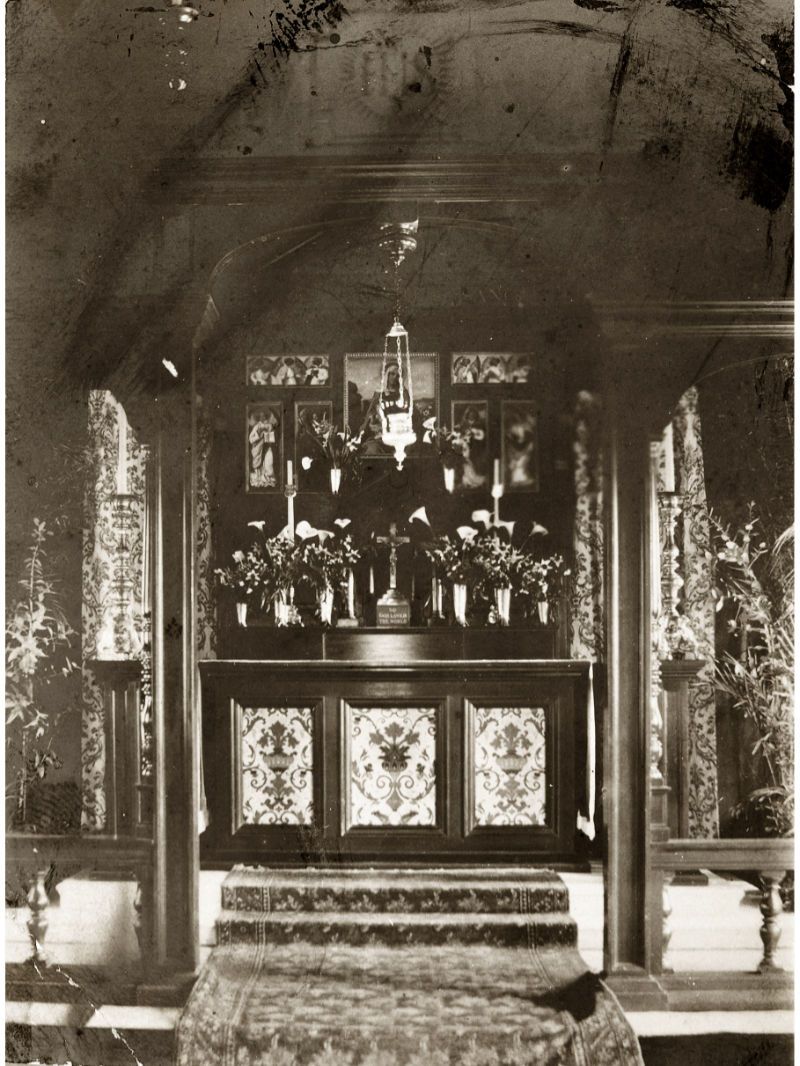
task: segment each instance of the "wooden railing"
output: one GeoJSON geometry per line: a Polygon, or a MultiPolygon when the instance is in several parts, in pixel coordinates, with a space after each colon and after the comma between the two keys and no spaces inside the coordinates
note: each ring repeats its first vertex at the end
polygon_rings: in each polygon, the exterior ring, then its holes
{"type": "Polygon", "coordinates": [[[732,1009],[789,1007],[791,1003],[791,981],[775,960],[781,933],[782,900],[779,888],[787,872],[794,869],[794,840],[784,838],[688,839],[689,747],[689,686],[702,663],[688,660],[662,664],[663,694],[661,736],[655,746],[651,771],[651,832],[648,895],[649,903],[649,972],[658,982],[671,1009],[732,1009]],[[670,966],[669,949],[672,936],[670,884],[708,883],[703,871],[751,873],[759,886],[762,921],[760,929],[761,960],[750,974],[731,971],[698,974],[674,972],[670,966]]]}
{"type": "Polygon", "coordinates": [[[660,913],[653,914],[652,925],[654,935],[651,947],[651,972],[659,974],[670,968],[665,963],[672,933],[669,920],[671,912],[668,888],[671,876],[679,871],[709,870],[715,872],[753,871],[760,882],[762,923],[760,930],[762,957],[755,971],[760,974],[781,972],[781,967],[776,963],[775,954],[781,934],[780,916],[783,910],[780,886],[787,872],[794,869],[794,841],[786,838],[764,839],[671,840],[653,843],[651,854],[652,897],[655,907],[661,900],[660,913]]]}
{"type": "Polygon", "coordinates": [[[51,883],[55,871],[59,869],[90,869],[94,872],[117,877],[128,877],[137,883],[131,920],[136,933],[144,969],[148,968],[152,959],[152,923],[153,847],[152,840],[132,837],[118,837],[102,834],[65,836],[14,832],[6,836],[6,881],[13,883],[14,874],[26,892],[30,915],[27,925],[31,942],[32,958],[41,964],[47,965],[46,940],[51,883]]]}

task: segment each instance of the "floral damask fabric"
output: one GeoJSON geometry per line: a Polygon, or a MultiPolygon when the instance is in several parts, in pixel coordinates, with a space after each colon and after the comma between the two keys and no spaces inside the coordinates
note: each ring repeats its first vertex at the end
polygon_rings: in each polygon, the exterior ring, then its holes
{"type": "Polygon", "coordinates": [[[105,718],[102,692],[86,663],[92,660],[123,660],[139,656],[145,644],[143,598],[146,450],[140,446],[122,408],[108,390],[90,390],[88,406],[88,471],[84,508],[84,529],[82,551],[82,589],[83,709],[81,751],[83,804],[82,829],[97,832],[105,828],[105,718]],[[122,466],[127,484],[118,480],[122,466]],[[124,452],[124,463],[120,463],[120,442],[124,452]],[[118,496],[120,487],[126,490],[124,497],[118,496]]]}
{"type": "Polygon", "coordinates": [[[471,717],[473,792],[472,823],[479,826],[538,826],[546,823],[546,731],[545,710],[540,707],[467,706],[467,712],[471,717]]]}
{"type": "Polygon", "coordinates": [[[436,752],[437,708],[409,706],[395,707],[378,707],[345,705],[345,735],[348,754],[349,779],[346,783],[349,816],[347,826],[431,826],[437,824],[436,795],[436,752]]]}
{"type": "Polygon", "coordinates": [[[216,657],[216,601],[214,593],[212,554],[210,465],[211,459],[212,428],[207,418],[200,414],[197,420],[196,505],[196,618],[197,652],[199,659],[212,659],[216,657]]]}
{"type": "Polygon", "coordinates": [[[310,825],[314,822],[313,799],[313,708],[309,706],[293,707],[243,707],[241,718],[241,769],[242,821],[248,824],[271,825],[310,825]]]}
{"type": "Polygon", "coordinates": [[[700,418],[698,407],[698,390],[693,387],[682,396],[673,419],[676,475],[676,488],[681,497],[682,514],[677,526],[681,557],[682,595],[682,611],[693,631],[699,656],[706,662],[689,688],[690,787],[689,794],[689,829],[693,837],[715,837],[719,830],[717,776],[717,748],[714,670],[715,648],[715,618],[708,510],[705,485],[700,418]]]}
{"type": "Polygon", "coordinates": [[[586,391],[579,393],[575,416],[574,462],[575,511],[573,535],[573,575],[571,652],[573,658],[601,661],[605,653],[604,624],[604,551],[601,430],[601,412],[599,399],[586,391]]]}

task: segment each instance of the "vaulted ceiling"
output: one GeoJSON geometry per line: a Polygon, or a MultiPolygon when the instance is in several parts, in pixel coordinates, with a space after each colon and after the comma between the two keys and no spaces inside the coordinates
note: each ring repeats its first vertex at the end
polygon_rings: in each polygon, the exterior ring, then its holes
{"type": "MultiPolygon", "coordinates": [[[[27,432],[46,412],[80,400],[80,387],[116,376],[126,388],[151,387],[162,357],[185,359],[211,294],[228,342],[288,306],[278,287],[291,278],[294,310],[302,296],[316,323],[322,315],[384,315],[388,299],[366,236],[382,219],[420,215],[425,245],[407,294],[410,320],[433,308],[451,310],[454,322],[472,322],[489,308],[522,309],[547,330],[573,317],[621,322],[630,311],[625,343],[653,344],[652,320],[681,325],[686,306],[701,301],[773,301],[787,295],[791,281],[792,90],[791,7],[786,0],[373,0],[342,4],[319,0],[198,0],[199,19],[183,27],[163,0],[138,5],[135,0],[19,0],[8,4],[8,421],[11,461],[24,469],[35,449],[27,432]]],[[[696,363],[719,351],[720,337],[695,333],[658,342],[652,353],[692,344],[696,363]]]]}

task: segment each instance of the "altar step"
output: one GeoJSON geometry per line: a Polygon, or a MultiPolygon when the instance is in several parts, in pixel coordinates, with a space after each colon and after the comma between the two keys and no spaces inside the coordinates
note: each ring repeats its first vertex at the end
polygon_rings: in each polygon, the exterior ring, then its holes
{"type": "Polygon", "coordinates": [[[393,870],[321,869],[290,871],[236,867],[222,885],[222,911],[217,921],[217,942],[221,945],[306,942],[311,944],[384,945],[480,944],[501,947],[575,947],[578,928],[568,912],[568,889],[553,871],[507,868],[488,871],[482,868],[393,870]]]}
{"type": "Polygon", "coordinates": [[[333,1066],[412,1066],[477,1063],[558,1063],[562,1066],[643,1066],[635,1036],[615,999],[577,953],[577,924],[570,918],[567,887],[553,871],[513,867],[428,867],[408,869],[360,868],[277,869],[237,867],[225,878],[217,924],[218,941],[202,970],[177,1027],[176,1066],[230,1062],[279,1062],[295,1066],[329,1063],[333,1066]]]}

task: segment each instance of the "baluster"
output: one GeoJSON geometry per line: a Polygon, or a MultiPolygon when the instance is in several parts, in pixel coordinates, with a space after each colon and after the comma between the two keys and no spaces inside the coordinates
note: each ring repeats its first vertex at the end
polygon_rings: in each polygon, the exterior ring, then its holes
{"type": "Polygon", "coordinates": [[[662,972],[671,973],[672,969],[668,955],[669,947],[673,933],[673,929],[670,920],[673,908],[672,909],[671,896],[669,891],[670,883],[670,878],[669,874],[665,874],[663,882],[662,895],[662,972]]]}
{"type": "Polygon", "coordinates": [[[144,962],[143,937],[143,895],[142,880],[137,880],[133,902],[134,916],[133,924],[142,961],[144,962]]]}
{"type": "Polygon", "coordinates": [[[776,964],[774,956],[781,933],[779,917],[783,910],[783,906],[780,894],[780,886],[786,871],[767,871],[760,873],[762,892],[760,908],[763,919],[760,931],[760,935],[764,948],[763,956],[757,969],[760,973],[780,971],[784,969],[776,964]]]}
{"type": "Polygon", "coordinates": [[[27,901],[31,914],[27,926],[33,949],[32,960],[46,966],[47,962],[44,946],[44,941],[49,923],[47,914],[49,906],[49,899],[45,883],[49,870],[49,866],[43,866],[36,871],[33,881],[27,895],[27,901]]]}

